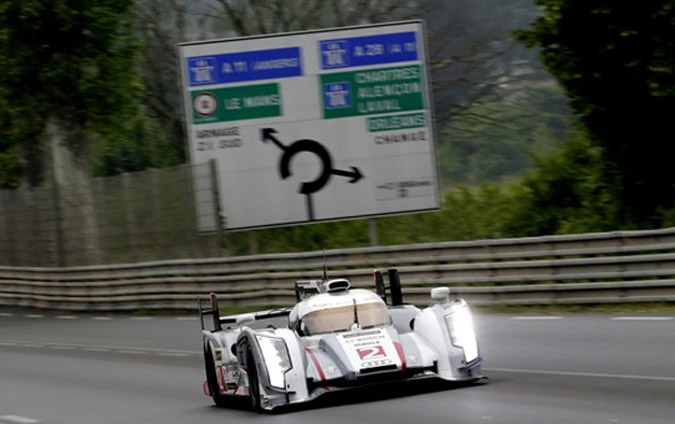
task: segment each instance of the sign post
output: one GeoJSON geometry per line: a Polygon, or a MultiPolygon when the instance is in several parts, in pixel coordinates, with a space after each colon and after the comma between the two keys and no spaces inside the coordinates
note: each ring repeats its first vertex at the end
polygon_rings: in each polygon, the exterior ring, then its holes
{"type": "Polygon", "coordinates": [[[433,121],[423,26],[421,21],[404,22],[181,44],[179,50],[188,143],[192,163],[202,163],[214,159],[217,163],[221,206],[227,218],[228,229],[247,229],[310,222],[434,210],[441,207],[434,146],[433,121]]]}

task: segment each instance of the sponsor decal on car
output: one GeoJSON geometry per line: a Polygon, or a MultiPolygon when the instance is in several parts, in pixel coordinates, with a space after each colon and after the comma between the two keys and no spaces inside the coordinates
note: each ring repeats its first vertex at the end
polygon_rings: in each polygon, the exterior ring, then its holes
{"type": "Polygon", "coordinates": [[[393,363],[392,359],[385,358],[384,359],[372,360],[364,362],[361,363],[361,368],[374,368],[389,365],[393,363]]]}
{"type": "Polygon", "coordinates": [[[389,333],[382,329],[371,330],[342,334],[337,336],[347,355],[348,359],[356,369],[363,371],[375,368],[389,366],[394,366],[398,369],[402,365],[394,343],[389,333]]]}
{"type": "Polygon", "coordinates": [[[386,357],[386,354],[382,345],[378,345],[370,347],[358,348],[356,350],[361,360],[382,357],[386,357]]]}

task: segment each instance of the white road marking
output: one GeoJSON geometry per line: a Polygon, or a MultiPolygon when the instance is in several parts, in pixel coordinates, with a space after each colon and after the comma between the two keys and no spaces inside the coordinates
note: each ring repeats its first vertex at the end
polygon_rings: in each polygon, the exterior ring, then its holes
{"type": "Polygon", "coordinates": [[[518,373],[541,374],[550,375],[584,377],[605,378],[609,378],[633,380],[662,381],[675,382],[675,377],[663,376],[664,377],[656,376],[635,375],[625,374],[590,373],[584,372],[558,371],[538,370],[515,369],[502,368],[484,369],[488,371],[518,373]]]}
{"type": "Polygon", "coordinates": [[[131,354],[145,354],[171,356],[192,356],[201,355],[202,351],[194,351],[170,349],[142,348],[123,346],[117,346],[73,344],[68,344],[46,343],[38,344],[34,342],[25,342],[0,342],[0,346],[14,346],[43,348],[47,348],[59,350],[74,350],[98,352],[111,352],[131,354]]]}
{"type": "Polygon", "coordinates": [[[155,319],[152,317],[133,317],[129,319],[133,321],[149,321],[155,319]]]}
{"type": "Polygon", "coordinates": [[[47,346],[49,347],[56,350],[76,350],[76,348],[71,346],[55,346],[51,345],[53,346],[47,346]]]}
{"type": "Polygon", "coordinates": [[[0,313],[0,316],[5,317],[12,317],[15,315],[11,313],[0,313]]]}
{"type": "Polygon", "coordinates": [[[564,317],[558,316],[519,316],[515,317],[511,317],[508,319],[515,320],[559,320],[564,319],[564,317]]]}
{"type": "Polygon", "coordinates": [[[102,316],[98,316],[100,317],[93,317],[92,319],[96,321],[109,321],[113,319],[112,317],[102,316]]]}
{"type": "Polygon", "coordinates": [[[178,357],[186,357],[190,356],[190,355],[186,353],[170,352],[160,352],[156,354],[160,355],[159,356],[178,357]]]}
{"type": "Polygon", "coordinates": [[[611,320],[620,321],[670,321],[674,319],[673,317],[653,316],[649,317],[641,316],[627,316],[625,317],[614,317],[610,318],[611,320]]]}
{"type": "Polygon", "coordinates": [[[62,316],[57,316],[56,319],[63,320],[73,320],[77,319],[77,317],[68,315],[60,315],[62,316]]]}
{"type": "Polygon", "coordinates": [[[176,320],[183,321],[195,321],[199,318],[195,317],[177,317],[176,320]]]}
{"type": "Polygon", "coordinates": [[[2,415],[4,416],[0,416],[0,422],[10,423],[27,424],[32,424],[40,422],[39,420],[34,419],[26,417],[19,416],[13,415],[2,415]]]}
{"type": "Polygon", "coordinates": [[[23,317],[27,318],[36,319],[40,318],[44,318],[44,315],[36,314],[28,314],[23,317]]]}

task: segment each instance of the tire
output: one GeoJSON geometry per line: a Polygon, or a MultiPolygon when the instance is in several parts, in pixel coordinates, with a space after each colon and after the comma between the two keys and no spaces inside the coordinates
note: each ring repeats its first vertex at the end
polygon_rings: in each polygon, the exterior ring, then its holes
{"type": "Polygon", "coordinates": [[[252,349],[249,345],[247,348],[246,359],[247,370],[249,389],[249,397],[251,406],[254,411],[262,411],[261,402],[261,398],[259,381],[258,372],[252,349]]]}
{"type": "Polygon", "coordinates": [[[206,377],[209,390],[212,399],[215,405],[219,407],[224,407],[229,405],[228,398],[227,396],[220,394],[219,387],[218,378],[217,378],[213,354],[207,341],[204,347],[204,356],[206,377]]]}

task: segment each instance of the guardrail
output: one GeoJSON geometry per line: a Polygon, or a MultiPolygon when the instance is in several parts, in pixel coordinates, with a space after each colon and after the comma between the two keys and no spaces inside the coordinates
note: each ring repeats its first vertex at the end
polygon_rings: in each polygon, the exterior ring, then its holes
{"type": "Polygon", "coordinates": [[[197,296],[216,291],[224,305],[276,306],[293,304],[294,300],[293,282],[299,279],[318,278],[325,263],[331,275],[349,278],[355,287],[372,287],[372,269],[398,268],[402,280],[404,297],[407,302],[423,304],[428,302],[430,287],[445,285],[475,305],[511,304],[516,305],[675,301],[675,228],[668,229],[439,243],[336,250],[313,252],[263,255],[212,259],[163,261],[118,265],[57,268],[27,267],[0,267],[0,305],[87,311],[116,311],[146,309],[181,310],[195,309],[197,296]]]}

